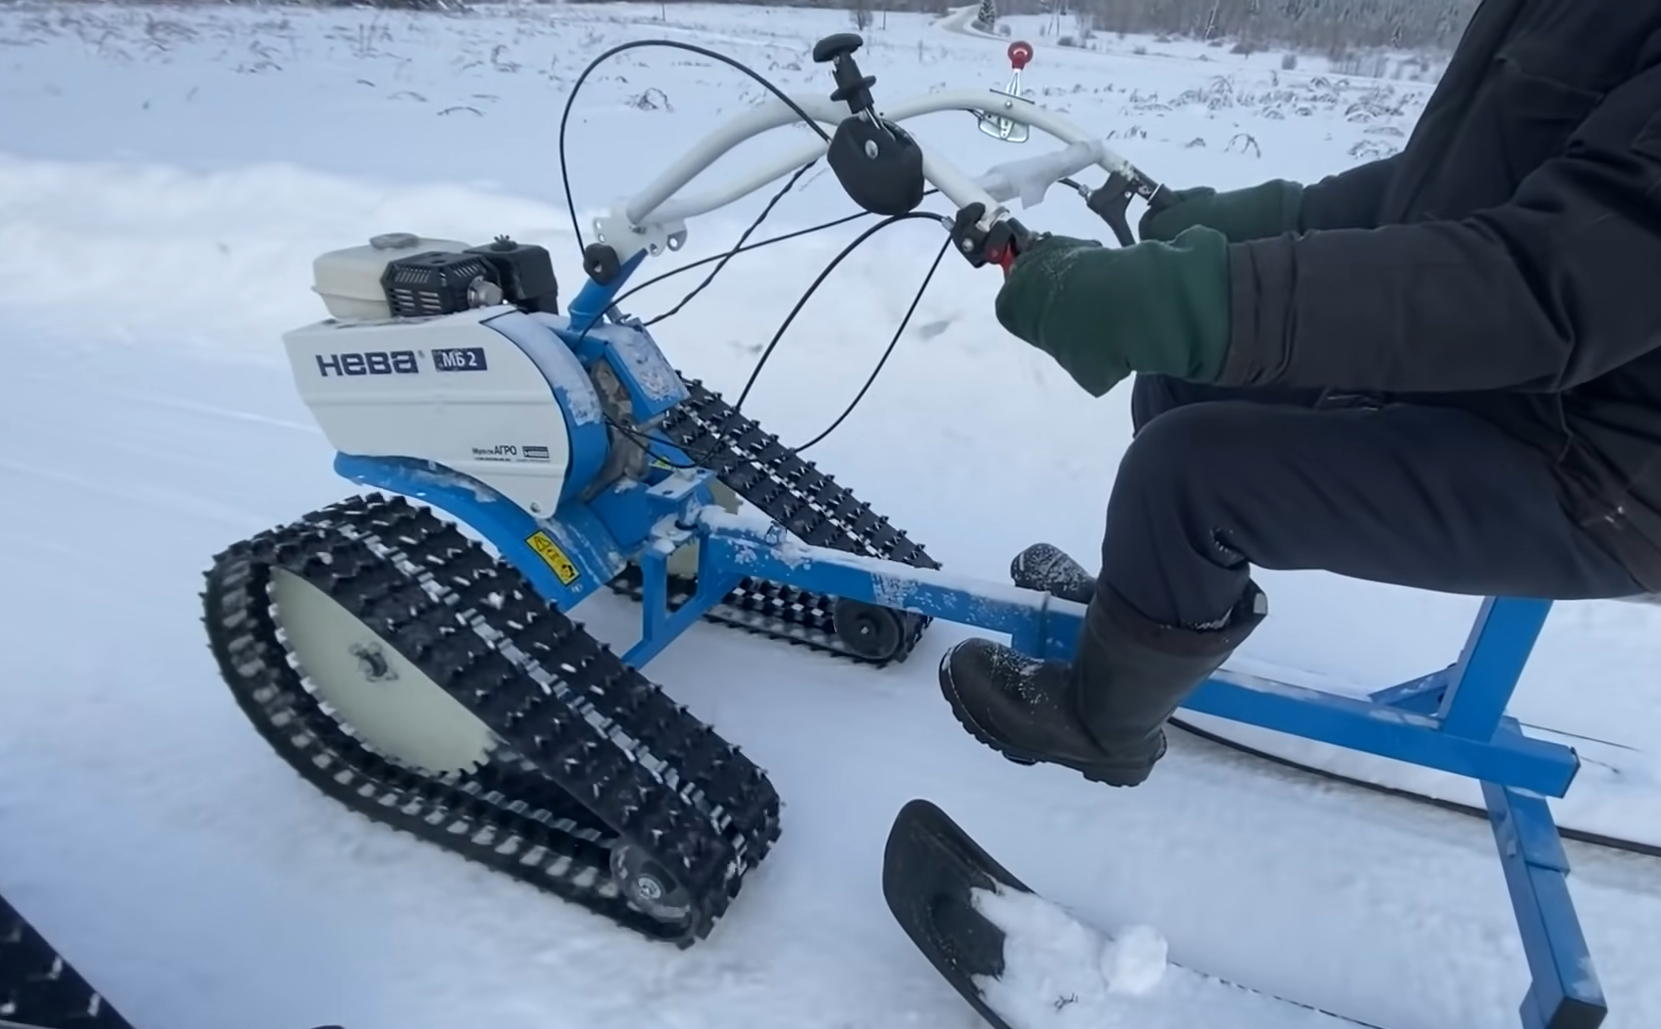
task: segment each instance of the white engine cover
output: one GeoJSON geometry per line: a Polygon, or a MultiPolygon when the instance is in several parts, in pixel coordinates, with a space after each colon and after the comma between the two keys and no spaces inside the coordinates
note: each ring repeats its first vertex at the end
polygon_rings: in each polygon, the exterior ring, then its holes
{"type": "Polygon", "coordinates": [[[283,337],[298,392],[331,443],[339,452],[362,456],[394,456],[428,460],[476,478],[539,517],[554,513],[571,464],[570,441],[563,412],[550,383],[557,382],[573,395],[574,415],[597,419],[600,408],[591,382],[572,352],[544,326],[511,306],[497,305],[426,319],[350,323],[326,321],[288,332],[283,337]],[[536,352],[535,361],[515,339],[536,352]]]}
{"type": "Polygon", "coordinates": [[[340,320],[362,320],[385,319],[392,317],[381,279],[389,262],[431,251],[460,253],[470,246],[463,242],[395,232],[374,236],[367,245],[331,251],[316,257],[313,266],[314,281],[313,290],[320,295],[330,315],[340,320]]]}

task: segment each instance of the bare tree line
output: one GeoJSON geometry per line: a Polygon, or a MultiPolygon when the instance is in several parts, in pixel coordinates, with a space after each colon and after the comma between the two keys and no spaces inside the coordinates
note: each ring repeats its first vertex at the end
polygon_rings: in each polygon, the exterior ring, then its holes
{"type": "MultiPolygon", "coordinates": [[[[1097,33],[1134,33],[1231,42],[1245,49],[1279,46],[1337,54],[1355,48],[1452,49],[1479,0],[996,0],[998,14],[1046,14],[1053,18],[1060,34],[1084,40],[1097,33]]],[[[848,9],[858,25],[869,25],[881,11],[943,13],[962,4],[966,0],[767,0],[769,5],[848,9]]],[[[666,11],[687,0],[660,0],[666,11]]],[[[753,3],[757,0],[699,0],[703,2],[753,3]]]]}
{"type": "MultiPolygon", "coordinates": [[[[997,15],[1046,15],[1049,34],[1068,45],[1079,45],[1102,33],[1134,33],[1232,44],[1238,52],[1274,47],[1320,52],[1335,57],[1366,49],[1451,50],[1480,0],[994,0],[997,15]]],[[[725,3],[848,10],[853,24],[861,28],[880,25],[882,12],[945,14],[971,0],[655,0],[664,17],[687,2],[725,3]]],[[[252,0],[254,4],[435,10],[458,10],[470,7],[470,0],[252,0]]],[[[155,0],[163,3],[207,5],[246,2],[250,0],[155,0]]],[[[552,0],[571,3],[604,3],[608,0],[552,0]]]]}
{"type": "MultiPolygon", "coordinates": [[[[1074,0],[1073,16],[1082,20],[1081,29],[1112,32],[1161,33],[1205,40],[1225,39],[1250,46],[1285,45],[1334,52],[1352,48],[1451,49],[1474,11],[1478,0],[1074,0]]],[[[1009,0],[1011,12],[1021,0],[1009,0]]]]}

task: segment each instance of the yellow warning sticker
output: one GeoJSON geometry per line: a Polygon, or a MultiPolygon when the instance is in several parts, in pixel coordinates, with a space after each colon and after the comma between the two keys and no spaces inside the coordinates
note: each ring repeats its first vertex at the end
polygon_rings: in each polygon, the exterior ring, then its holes
{"type": "Polygon", "coordinates": [[[579,576],[579,570],[575,565],[545,531],[539,530],[526,539],[526,544],[545,561],[563,585],[571,585],[579,576]]]}

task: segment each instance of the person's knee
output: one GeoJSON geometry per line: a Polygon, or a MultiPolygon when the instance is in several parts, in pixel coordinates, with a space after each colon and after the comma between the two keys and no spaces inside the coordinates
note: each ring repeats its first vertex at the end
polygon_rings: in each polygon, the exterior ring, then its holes
{"type": "Polygon", "coordinates": [[[1150,421],[1125,452],[1114,480],[1106,517],[1099,582],[1112,588],[1142,615],[1160,625],[1203,626],[1225,614],[1238,599],[1247,574],[1247,558],[1230,541],[1240,495],[1251,493],[1249,450],[1260,421],[1273,412],[1251,402],[1225,401],[1180,406],[1150,421]]]}
{"type": "Polygon", "coordinates": [[[1144,504],[1155,497],[1173,503],[1194,503],[1240,473],[1240,449],[1244,438],[1251,435],[1252,423],[1263,415],[1263,411],[1250,403],[1223,401],[1185,404],[1169,408],[1143,426],[1127,448],[1115,478],[1115,496],[1126,490],[1141,494],[1144,504]]]}
{"type": "Polygon", "coordinates": [[[1257,405],[1289,406],[1309,409],[1322,404],[1325,391],[1305,388],[1225,387],[1192,382],[1165,376],[1139,375],[1133,381],[1131,404],[1133,435],[1139,435],[1145,427],[1155,419],[1178,409],[1203,404],[1233,401],[1247,402],[1257,405]]]}

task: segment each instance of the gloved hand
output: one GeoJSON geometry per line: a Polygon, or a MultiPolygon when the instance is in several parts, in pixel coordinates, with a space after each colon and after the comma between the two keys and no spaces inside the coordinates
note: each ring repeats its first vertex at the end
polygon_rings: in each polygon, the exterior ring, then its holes
{"type": "Polygon", "coordinates": [[[1220,193],[1209,187],[1197,187],[1173,192],[1175,203],[1158,210],[1145,212],[1138,225],[1138,238],[1143,241],[1154,240],[1169,241],[1188,228],[1199,225],[1219,230],[1231,243],[1271,237],[1298,230],[1303,188],[1299,183],[1277,179],[1252,187],[1220,193]]]}
{"type": "Polygon", "coordinates": [[[1098,242],[1051,235],[1039,237],[1016,257],[994,303],[997,319],[1007,331],[1049,354],[1081,387],[1099,397],[1132,373],[1165,375],[1197,382],[1213,382],[1221,370],[1230,339],[1230,291],[1228,241],[1218,230],[1196,225],[1169,242],[1143,242],[1127,248],[1106,248],[1098,242]]]}

